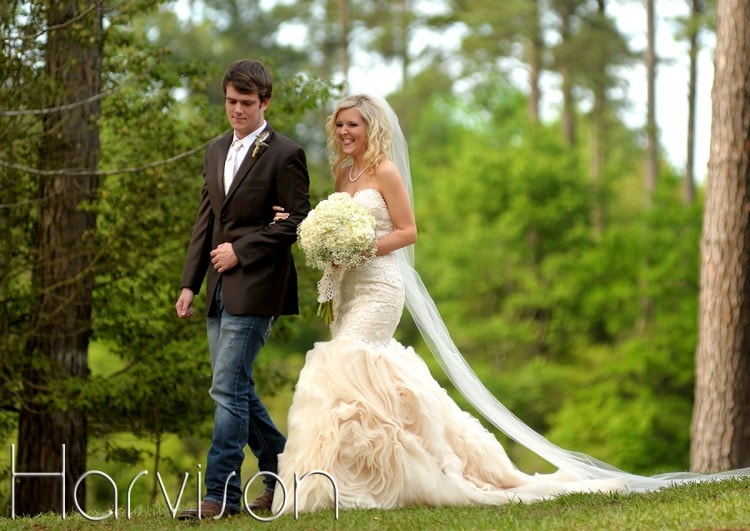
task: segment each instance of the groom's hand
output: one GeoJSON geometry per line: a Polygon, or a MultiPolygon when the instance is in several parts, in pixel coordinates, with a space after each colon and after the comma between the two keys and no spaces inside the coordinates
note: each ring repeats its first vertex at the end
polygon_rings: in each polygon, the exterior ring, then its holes
{"type": "Polygon", "coordinates": [[[216,271],[220,273],[226,272],[236,266],[239,262],[238,258],[237,258],[232,246],[230,243],[222,243],[210,253],[212,264],[216,271]]]}
{"type": "Polygon", "coordinates": [[[286,220],[289,216],[289,213],[285,211],[284,207],[278,206],[273,206],[272,208],[275,214],[273,220],[270,224],[274,224],[277,222],[286,220]]]}
{"type": "Polygon", "coordinates": [[[194,313],[192,306],[191,307],[194,297],[193,291],[188,288],[183,288],[176,304],[175,307],[179,318],[184,319],[191,317],[194,313]]]}

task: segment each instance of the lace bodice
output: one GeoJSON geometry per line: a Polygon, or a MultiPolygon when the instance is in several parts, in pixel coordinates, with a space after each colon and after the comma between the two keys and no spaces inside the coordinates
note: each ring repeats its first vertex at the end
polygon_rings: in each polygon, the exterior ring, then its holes
{"type": "MultiPolygon", "coordinates": [[[[404,301],[403,280],[394,253],[376,258],[363,266],[343,273],[337,296],[334,299],[334,321],[331,326],[332,337],[349,336],[369,343],[386,344],[391,340],[402,313],[404,301]]],[[[379,191],[371,188],[366,188],[355,193],[353,197],[355,201],[367,209],[376,220],[376,238],[383,237],[394,230],[386,203],[379,191]]]]}
{"type": "Polygon", "coordinates": [[[356,192],[353,197],[354,201],[366,208],[376,221],[376,238],[380,238],[388,234],[394,230],[393,224],[389,214],[388,208],[382,196],[378,190],[371,188],[365,188],[356,192]]]}

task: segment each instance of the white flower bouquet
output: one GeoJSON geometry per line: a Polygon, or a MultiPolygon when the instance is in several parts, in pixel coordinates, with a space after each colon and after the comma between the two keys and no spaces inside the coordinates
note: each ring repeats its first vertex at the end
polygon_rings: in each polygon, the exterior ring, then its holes
{"type": "Polygon", "coordinates": [[[327,324],[333,321],[332,300],[338,289],[337,269],[354,269],[375,257],[375,219],[346,192],[338,192],[332,194],[318,204],[298,226],[298,242],[305,255],[307,265],[325,272],[318,284],[318,315],[324,318],[327,324]]]}

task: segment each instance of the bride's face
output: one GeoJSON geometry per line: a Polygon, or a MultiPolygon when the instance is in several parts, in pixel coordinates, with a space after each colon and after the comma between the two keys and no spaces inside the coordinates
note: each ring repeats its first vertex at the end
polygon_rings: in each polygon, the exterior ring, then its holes
{"type": "Polygon", "coordinates": [[[335,128],[336,134],[341,144],[343,152],[353,158],[364,153],[367,147],[367,130],[366,125],[359,111],[355,108],[348,108],[340,111],[337,115],[335,123],[335,128]]]}

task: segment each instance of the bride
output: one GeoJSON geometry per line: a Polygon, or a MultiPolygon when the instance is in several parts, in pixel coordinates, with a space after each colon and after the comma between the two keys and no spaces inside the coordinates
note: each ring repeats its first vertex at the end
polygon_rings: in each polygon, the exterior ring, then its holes
{"type": "Polygon", "coordinates": [[[336,192],[346,192],[376,219],[376,257],[358,268],[339,271],[330,341],[316,343],[306,356],[288,415],[288,440],[278,462],[282,485],[294,486],[294,493],[277,488],[272,511],[311,511],[326,508],[378,508],[530,502],[565,493],[654,490],[679,481],[709,478],[686,473],[646,477],[631,475],[585,455],[560,449],[520,421],[487,391],[458,352],[412,264],[417,231],[412,207],[411,184],[406,145],[394,112],[382,98],[363,94],[343,98],[325,123],[336,192]],[[430,373],[426,365],[411,347],[403,346],[393,338],[405,303],[430,349],[459,391],[496,427],[558,468],[557,473],[528,475],[517,469],[493,434],[455,404],[430,373]],[[298,479],[313,471],[322,472],[298,479]]]}

